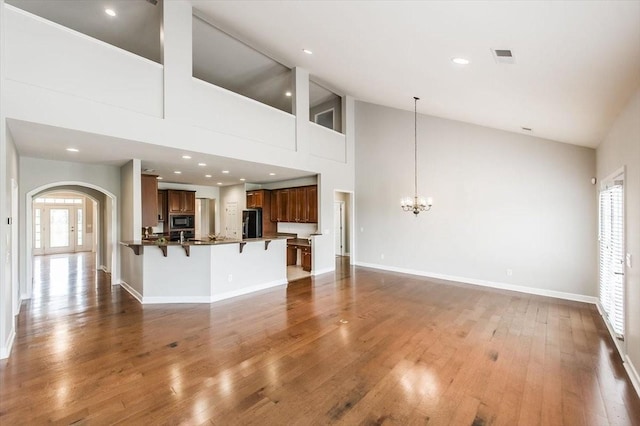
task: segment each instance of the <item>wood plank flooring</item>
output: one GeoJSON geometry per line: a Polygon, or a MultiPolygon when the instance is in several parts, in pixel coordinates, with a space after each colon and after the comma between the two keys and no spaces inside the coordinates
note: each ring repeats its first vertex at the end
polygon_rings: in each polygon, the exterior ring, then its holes
{"type": "Polygon", "coordinates": [[[97,271],[90,254],[39,256],[34,264],[34,299],[23,304],[11,359],[0,362],[0,425],[87,424],[328,425],[640,425],[640,404],[596,308],[591,305],[517,293],[434,281],[412,276],[351,267],[342,259],[336,273],[296,281],[290,285],[209,305],[141,305],[119,287],[111,287],[105,274],[97,271]]]}

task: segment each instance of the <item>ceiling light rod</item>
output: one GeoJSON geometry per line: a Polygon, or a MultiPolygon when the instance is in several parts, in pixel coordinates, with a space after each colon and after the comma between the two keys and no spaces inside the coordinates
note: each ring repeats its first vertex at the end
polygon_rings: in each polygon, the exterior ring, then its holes
{"type": "Polygon", "coordinates": [[[424,197],[418,196],[417,183],[418,180],[417,175],[417,105],[418,97],[414,97],[414,197],[403,197],[401,200],[401,206],[403,211],[412,212],[417,216],[421,211],[428,211],[432,208],[433,201],[431,197],[425,199],[424,197]]]}

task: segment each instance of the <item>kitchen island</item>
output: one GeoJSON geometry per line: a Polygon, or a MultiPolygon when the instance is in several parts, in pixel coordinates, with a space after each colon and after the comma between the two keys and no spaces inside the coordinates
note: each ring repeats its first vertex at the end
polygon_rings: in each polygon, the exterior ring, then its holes
{"type": "Polygon", "coordinates": [[[122,241],[121,245],[128,248],[122,258],[122,286],[143,304],[166,303],[209,303],[277,286],[286,284],[286,236],[280,237],[239,240],[169,242],[162,244],[152,241],[122,241]]]}

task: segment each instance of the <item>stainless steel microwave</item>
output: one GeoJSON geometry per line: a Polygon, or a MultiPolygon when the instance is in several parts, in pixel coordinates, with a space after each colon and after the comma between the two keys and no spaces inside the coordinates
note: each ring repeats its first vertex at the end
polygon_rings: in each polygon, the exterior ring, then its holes
{"type": "Polygon", "coordinates": [[[173,229],[185,229],[194,228],[194,215],[171,215],[170,218],[170,227],[173,231],[173,229]]]}

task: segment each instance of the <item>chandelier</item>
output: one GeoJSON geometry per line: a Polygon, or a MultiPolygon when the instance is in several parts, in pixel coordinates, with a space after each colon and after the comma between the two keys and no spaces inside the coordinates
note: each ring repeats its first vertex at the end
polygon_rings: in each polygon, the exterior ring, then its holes
{"type": "Polygon", "coordinates": [[[433,201],[431,197],[427,198],[418,195],[417,186],[417,105],[418,97],[414,97],[414,197],[403,197],[401,200],[401,206],[404,212],[413,212],[416,216],[423,211],[428,211],[432,208],[433,201]]]}

